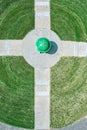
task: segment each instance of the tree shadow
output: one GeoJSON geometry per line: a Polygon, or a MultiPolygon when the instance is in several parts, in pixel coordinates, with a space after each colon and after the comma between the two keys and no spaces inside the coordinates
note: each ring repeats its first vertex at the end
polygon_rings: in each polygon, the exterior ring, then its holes
{"type": "Polygon", "coordinates": [[[53,41],[49,41],[51,42],[51,48],[48,53],[49,54],[53,54],[57,52],[58,48],[57,44],[53,41]]]}

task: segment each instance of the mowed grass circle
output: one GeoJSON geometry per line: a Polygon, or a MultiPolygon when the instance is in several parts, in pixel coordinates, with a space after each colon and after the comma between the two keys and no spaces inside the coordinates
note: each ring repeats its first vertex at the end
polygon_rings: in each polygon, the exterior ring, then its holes
{"type": "Polygon", "coordinates": [[[69,0],[51,0],[51,29],[55,31],[60,37],[63,40],[80,41],[87,41],[87,0],[71,0],[73,1],[69,0]]]}
{"type": "Polygon", "coordinates": [[[85,116],[87,115],[87,63],[87,58],[76,58],[73,57],[69,58],[61,58],[61,59],[55,66],[51,68],[51,107],[50,111],[51,117],[51,128],[61,128],[73,123],[78,120],[79,120],[85,116]]]}
{"type": "MultiPolygon", "coordinates": [[[[0,57],[0,122],[3,122],[7,124],[19,127],[27,128],[31,129],[34,128],[34,70],[31,66],[26,63],[23,57],[0,57]]],[[[0,3],[0,39],[23,39],[28,32],[34,28],[34,0],[1,0],[0,3]]]]}
{"type": "Polygon", "coordinates": [[[30,65],[26,63],[23,57],[0,57],[0,122],[4,122],[4,123],[19,127],[28,128],[34,128],[34,70],[30,65]]]}
{"type": "Polygon", "coordinates": [[[5,0],[1,0],[0,7],[0,39],[23,39],[28,32],[34,28],[34,0],[12,0],[14,1],[10,0],[6,1],[5,0]]]}

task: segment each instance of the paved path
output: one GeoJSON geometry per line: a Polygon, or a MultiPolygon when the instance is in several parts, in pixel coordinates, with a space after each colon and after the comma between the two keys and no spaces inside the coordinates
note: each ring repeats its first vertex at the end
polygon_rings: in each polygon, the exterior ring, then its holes
{"type": "Polygon", "coordinates": [[[86,57],[87,55],[87,43],[86,42],[82,42],[70,41],[61,41],[62,47],[62,56],[69,56],[82,57],[86,57]]]}
{"type": "Polygon", "coordinates": [[[25,129],[14,127],[9,125],[3,124],[5,123],[0,123],[0,130],[31,130],[29,129],[25,129]]]}
{"type": "Polygon", "coordinates": [[[58,36],[52,31],[48,29],[38,29],[36,30],[31,31],[28,35],[27,33],[27,36],[24,38],[23,43],[23,55],[27,62],[30,64],[35,68],[46,68],[51,67],[57,63],[61,56],[61,51],[62,49],[60,40],[58,36]],[[47,53],[40,54],[37,50],[35,44],[38,38],[40,38],[41,37],[46,37],[50,40],[52,45],[51,50],[47,53]],[[29,42],[30,40],[30,44],[29,42]]]}
{"type": "Polygon", "coordinates": [[[41,129],[39,130],[43,129],[41,130],[49,129],[50,127],[50,121],[49,123],[50,117],[50,99],[49,101],[50,97],[50,69],[46,68],[48,69],[40,69],[42,68],[38,69],[36,67],[35,72],[35,128],[36,130],[41,129]]]}
{"type": "Polygon", "coordinates": [[[23,43],[23,55],[27,62],[32,65],[35,69],[35,129],[40,129],[44,130],[45,129],[49,129],[50,127],[50,67],[51,67],[57,63],[60,58],[61,54],[61,46],[59,37],[52,31],[48,29],[37,29],[32,31],[24,38],[23,43]],[[37,51],[35,44],[38,38],[40,38],[41,37],[47,37],[51,42],[52,46],[51,50],[47,53],[41,54],[37,51]],[[28,42],[29,40],[30,42],[30,43],[28,42]],[[55,44],[54,42],[55,40],[55,44]]]}
{"type": "MultiPolygon", "coordinates": [[[[46,37],[47,37],[53,41],[55,40],[57,44],[58,42],[58,46],[61,46],[61,49],[60,56],[73,56],[82,57],[86,57],[87,55],[87,43],[85,42],[68,41],[61,41],[55,33],[47,29],[46,30],[45,29],[41,29],[37,30],[36,31],[34,30],[26,36],[28,37],[30,36],[31,38],[29,40],[32,38],[34,40],[35,37],[35,41],[34,41],[35,43],[37,38],[38,40],[38,38],[43,36],[46,37]]],[[[0,56],[10,56],[8,55],[12,56],[10,55],[15,56],[21,56],[23,55],[22,51],[23,45],[23,40],[0,40],[0,56]]]]}
{"type": "Polygon", "coordinates": [[[35,29],[45,28],[50,29],[50,0],[35,0],[35,29]]]}
{"type": "Polygon", "coordinates": [[[0,40],[0,56],[22,56],[22,40],[0,40]]]}

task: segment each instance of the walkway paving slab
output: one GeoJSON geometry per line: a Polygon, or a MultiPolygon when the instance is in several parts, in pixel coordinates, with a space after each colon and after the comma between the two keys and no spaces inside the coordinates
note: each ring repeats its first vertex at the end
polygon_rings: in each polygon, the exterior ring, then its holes
{"type": "Polygon", "coordinates": [[[49,0],[35,0],[35,29],[45,28],[50,29],[50,4],[49,0]]]}
{"type": "Polygon", "coordinates": [[[50,127],[50,122],[49,124],[50,116],[50,69],[46,68],[46,69],[39,68],[35,68],[35,129],[40,130],[38,129],[46,130],[44,129],[49,129],[50,127]]]}
{"type": "Polygon", "coordinates": [[[48,28],[49,29],[50,28],[50,21],[49,21],[49,17],[45,16],[43,17],[43,16],[38,16],[36,17],[36,21],[35,22],[37,23],[35,24],[36,25],[35,28],[37,29],[38,27],[40,29],[43,27],[43,28],[48,28]],[[49,26],[48,23],[49,23],[49,26]],[[40,21],[41,21],[41,22],[40,21]],[[40,23],[39,22],[40,22],[40,23]],[[38,24],[39,23],[39,24],[38,24]]]}
{"type": "Polygon", "coordinates": [[[86,57],[87,55],[87,43],[85,42],[69,41],[61,41],[62,47],[62,54],[61,52],[62,56],[66,56],[71,57],[69,56],[82,57],[86,57]]]}
{"type": "Polygon", "coordinates": [[[0,56],[22,56],[22,40],[0,40],[0,56]]]}
{"type": "Polygon", "coordinates": [[[47,68],[51,67],[58,62],[61,56],[62,48],[61,44],[60,39],[54,32],[48,29],[37,29],[32,31],[24,38],[23,43],[23,55],[26,61],[34,67],[37,68],[47,68]],[[37,50],[37,49],[35,45],[36,41],[41,37],[45,37],[48,38],[51,42],[52,46],[50,51],[47,53],[40,54],[37,50]]]}

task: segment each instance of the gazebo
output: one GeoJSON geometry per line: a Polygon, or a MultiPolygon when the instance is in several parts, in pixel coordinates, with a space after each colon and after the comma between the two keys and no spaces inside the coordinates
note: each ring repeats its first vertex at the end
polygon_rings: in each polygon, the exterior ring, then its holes
{"type": "Polygon", "coordinates": [[[47,53],[51,48],[51,43],[48,39],[43,37],[44,38],[39,38],[36,42],[36,46],[37,50],[41,53],[47,53]]]}

